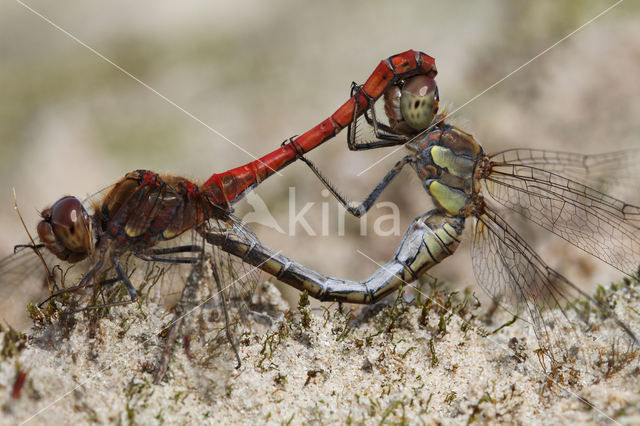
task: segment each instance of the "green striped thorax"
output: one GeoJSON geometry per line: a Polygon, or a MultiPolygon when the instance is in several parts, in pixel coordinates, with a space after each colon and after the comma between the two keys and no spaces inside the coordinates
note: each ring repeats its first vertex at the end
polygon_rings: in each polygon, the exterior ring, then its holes
{"type": "Polygon", "coordinates": [[[472,210],[481,205],[480,184],[478,170],[478,165],[487,163],[487,157],[479,143],[469,134],[453,126],[444,124],[423,137],[410,142],[404,146],[415,153],[415,161],[413,166],[438,209],[449,216],[458,217],[466,217],[476,213],[472,210]]]}

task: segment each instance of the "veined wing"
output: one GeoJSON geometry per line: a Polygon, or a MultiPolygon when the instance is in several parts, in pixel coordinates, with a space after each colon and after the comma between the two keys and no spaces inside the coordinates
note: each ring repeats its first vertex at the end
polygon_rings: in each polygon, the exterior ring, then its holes
{"type": "MultiPolygon", "coordinates": [[[[38,281],[46,287],[46,277],[47,273],[41,260],[32,249],[26,247],[18,249],[15,253],[0,260],[0,279],[4,282],[16,283],[16,287],[22,287],[21,290],[25,290],[26,285],[25,281],[38,281]]],[[[6,300],[11,294],[11,285],[0,285],[0,296],[1,300],[6,300]]],[[[37,286],[42,288],[42,285],[37,286]]]]}
{"type": "MultiPolygon", "coordinates": [[[[48,273],[42,261],[32,249],[26,247],[0,260],[0,321],[8,324],[14,327],[21,328],[28,324],[27,320],[26,307],[29,302],[37,302],[45,298],[49,293],[49,284],[47,278],[48,273]]],[[[56,282],[60,282],[62,270],[56,267],[55,257],[45,250],[41,251],[50,273],[54,275],[56,282]]]]}
{"type": "MultiPolygon", "coordinates": [[[[213,254],[213,258],[218,262],[222,289],[219,289],[227,302],[232,302],[241,305],[245,305],[249,303],[260,278],[261,270],[244,262],[237,257],[224,251],[217,247],[212,245],[211,250],[213,254]]],[[[228,221],[224,222],[216,220],[210,220],[207,228],[207,232],[211,232],[221,235],[225,238],[230,234],[234,234],[236,238],[240,237],[249,244],[260,244],[259,240],[248,225],[233,215],[229,215],[228,221]]]]}
{"type": "Polygon", "coordinates": [[[640,149],[636,149],[589,155],[575,153],[530,149],[511,149],[491,155],[490,159],[497,164],[527,165],[569,178],[613,197],[640,206],[640,149]]]}
{"type": "Polygon", "coordinates": [[[626,203],[582,184],[559,175],[539,168],[523,164],[499,163],[491,166],[491,173],[485,179],[486,189],[495,200],[592,255],[627,274],[635,273],[640,261],[640,208],[626,203]]]}
{"type": "MultiPolygon", "coordinates": [[[[245,315],[248,311],[248,304],[259,280],[260,270],[248,265],[240,259],[204,241],[201,232],[210,232],[225,236],[230,234],[241,235],[246,241],[258,241],[250,229],[238,219],[230,215],[225,220],[211,219],[203,223],[196,229],[190,229],[177,237],[157,244],[144,251],[125,251],[120,260],[127,275],[140,296],[166,306],[172,306],[180,296],[191,272],[195,265],[200,265],[209,271],[198,291],[198,299],[195,303],[221,314],[230,305],[234,305],[245,315]]],[[[117,280],[114,284],[100,289],[102,299],[111,304],[128,303],[129,297],[121,281],[117,280]]],[[[98,280],[113,280],[117,276],[110,261],[105,261],[105,266],[101,269],[98,280]]],[[[97,303],[92,300],[82,302],[88,306],[97,303]]],[[[94,298],[93,292],[89,292],[89,296],[94,298]]]]}
{"type": "Polygon", "coordinates": [[[479,285],[497,302],[513,314],[521,317],[531,323],[539,343],[554,360],[561,360],[567,355],[572,359],[574,353],[579,350],[580,341],[567,339],[575,330],[571,314],[565,309],[577,299],[586,299],[602,312],[606,312],[609,319],[615,321],[630,343],[638,343],[637,338],[630,329],[613,314],[608,307],[604,307],[546,264],[534,250],[497,214],[487,206],[485,214],[478,216],[472,243],[472,260],[474,272],[479,285]]]}

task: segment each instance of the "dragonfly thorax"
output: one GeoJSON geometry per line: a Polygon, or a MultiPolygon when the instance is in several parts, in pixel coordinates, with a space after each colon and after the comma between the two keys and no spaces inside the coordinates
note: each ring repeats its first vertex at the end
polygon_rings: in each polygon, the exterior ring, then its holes
{"type": "Polygon", "coordinates": [[[125,175],[105,196],[95,214],[95,219],[100,225],[101,231],[107,239],[116,239],[121,245],[134,249],[143,249],[154,246],[158,242],[172,239],[191,229],[198,227],[211,218],[223,216],[226,210],[211,204],[203,195],[198,186],[183,177],[158,174],[147,170],[136,170],[125,175]]]}
{"type": "Polygon", "coordinates": [[[479,180],[474,178],[474,172],[479,161],[486,157],[481,147],[472,136],[452,126],[444,125],[422,137],[405,145],[414,152],[415,160],[413,166],[422,181],[425,188],[432,198],[437,207],[448,215],[463,217],[471,204],[473,196],[479,192],[480,188],[479,180]]]}

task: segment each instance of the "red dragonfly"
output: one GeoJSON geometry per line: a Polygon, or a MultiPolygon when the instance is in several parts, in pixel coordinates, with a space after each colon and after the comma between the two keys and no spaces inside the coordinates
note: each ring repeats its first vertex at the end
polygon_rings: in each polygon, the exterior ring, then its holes
{"type": "MultiPolygon", "coordinates": [[[[91,308],[134,302],[138,296],[136,287],[129,277],[131,269],[123,259],[128,255],[145,261],[173,263],[195,263],[203,249],[199,244],[165,245],[192,229],[202,235],[213,232],[240,233],[250,236],[250,231],[232,216],[232,205],[269,176],[294,161],[299,155],[310,151],[353,123],[366,109],[368,105],[382,96],[389,98],[398,97],[399,90],[411,90],[411,85],[405,85],[405,81],[420,78],[422,93],[417,94],[425,99],[421,109],[427,115],[426,120],[430,123],[437,108],[437,88],[434,79],[437,73],[434,59],[425,53],[410,50],[381,61],[364,85],[353,91],[349,100],[327,119],[300,136],[292,139],[273,152],[247,164],[222,173],[214,174],[200,185],[178,176],[162,175],[146,170],[133,171],[86,203],[91,215],[80,200],[72,196],[63,197],[41,213],[42,219],[37,228],[40,242],[15,248],[30,248],[37,252],[54,254],[64,264],[71,265],[84,261],[88,263],[87,270],[76,285],[57,290],[61,276],[54,280],[53,271],[66,269],[45,264],[50,289],[54,290],[50,298],[99,284],[103,287],[121,282],[127,290],[128,298],[120,297],[101,304],[93,302],[91,308]],[[429,84],[430,90],[424,94],[423,84],[429,84]]],[[[0,270],[4,283],[0,288],[1,297],[7,298],[12,287],[6,283],[23,281],[25,270],[17,266],[24,262],[23,256],[14,255],[0,261],[0,270]]],[[[399,117],[393,126],[399,128],[408,125],[399,117]]],[[[380,132],[393,130],[385,126],[380,132]]]]}

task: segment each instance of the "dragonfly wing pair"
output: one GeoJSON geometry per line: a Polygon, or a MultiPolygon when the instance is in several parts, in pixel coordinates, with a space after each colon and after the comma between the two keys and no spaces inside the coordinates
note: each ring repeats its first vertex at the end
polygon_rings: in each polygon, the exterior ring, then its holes
{"type": "MultiPolygon", "coordinates": [[[[622,272],[630,275],[636,272],[640,259],[640,207],[619,200],[574,180],[567,178],[549,170],[561,171],[555,160],[559,157],[542,151],[536,151],[554,161],[546,164],[540,157],[533,166],[523,161],[507,162],[499,161],[495,155],[491,160],[491,172],[485,179],[485,186],[491,197],[504,206],[516,212],[588,253],[604,261],[622,272]]],[[[608,176],[604,173],[608,168],[590,168],[587,162],[577,161],[571,168],[576,179],[591,182],[597,182],[606,187],[612,187],[617,183],[615,177],[608,176]]],[[[601,159],[603,164],[614,159],[609,153],[602,156],[592,156],[587,158],[596,164],[601,159]]],[[[635,169],[634,173],[625,173],[632,176],[640,174],[635,169]]]]}

